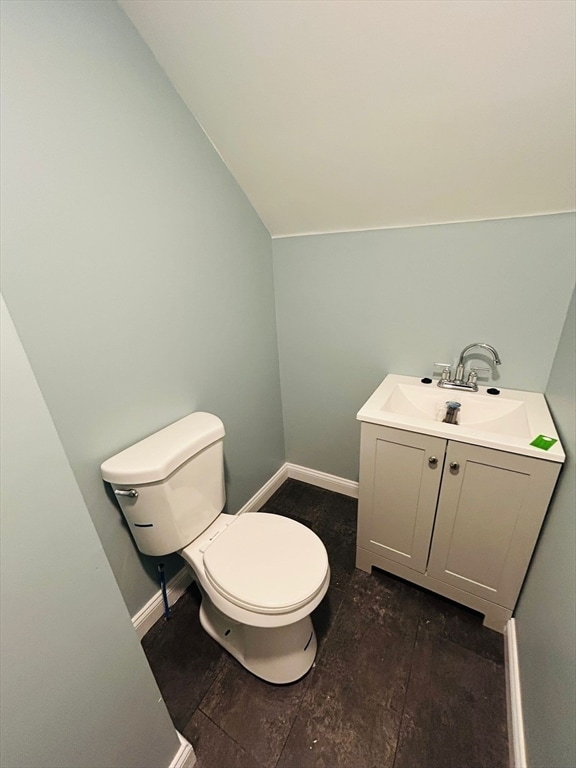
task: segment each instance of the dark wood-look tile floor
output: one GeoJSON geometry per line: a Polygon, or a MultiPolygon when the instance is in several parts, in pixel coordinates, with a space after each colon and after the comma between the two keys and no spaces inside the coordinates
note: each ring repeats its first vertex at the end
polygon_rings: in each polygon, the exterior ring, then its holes
{"type": "Polygon", "coordinates": [[[482,626],[482,616],[375,569],[371,575],[355,569],[356,500],[289,479],[260,511],[283,514],[307,525],[324,540],[332,570],[330,590],[312,617],[320,644],[313,669],[300,681],[277,687],[252,676],[201,629],[198,616],[200,595],[194,586],[179,600],[169,621],[160,620],[145,637],[142,644],[177,729],[195,746],[198,768],[504,768],[508,767],[503,637],[482,626]]]}

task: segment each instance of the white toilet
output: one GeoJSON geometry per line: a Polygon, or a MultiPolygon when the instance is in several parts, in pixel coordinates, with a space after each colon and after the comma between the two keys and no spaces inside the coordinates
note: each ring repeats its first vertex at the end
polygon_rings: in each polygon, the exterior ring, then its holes
{"type": "Polygon", "coordinates": [[[321,540],[308,528],[290,519],[275,514],[247,513],[237,516],[221,514],[225,500],[223,450],[224,426],[220,419],[212,414],[196,412],[176,422],[107,460],[101,466],[102,477],[112,485],[138,547],[144,554],[158,556],[178,552],[191,567],[202,594],[200,620],[205,630],[251,672],[271,683],[289,683],[303,676],[310,668],[315,658],[317,643],[310,616],[328,590],[330,572],[326,550],[321,540]]]}

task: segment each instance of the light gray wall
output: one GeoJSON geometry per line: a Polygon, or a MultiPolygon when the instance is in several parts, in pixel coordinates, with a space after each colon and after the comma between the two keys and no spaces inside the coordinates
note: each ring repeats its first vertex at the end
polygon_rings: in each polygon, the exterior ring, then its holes
{"type": "Polygon", "coordinates": [[[569,214],[413,228],[277,239],[273,240],[277,316],[287,461],[357,480],[359,429],[354,415],[387,373],[430,376],[433,361],[452,361],[466,344],[479,340],[493,344],[503,357],[496,384],[505,387],[542,392],[546,385],[574,283],[575,218],[569,214]]]}
{"type": "Polygon", "coordinates": [[[576,315],[573,295],[546,392],[547,398],[563,443],[567,458],[515,613],[528,765],[532,768],[573,768],[576,764],[576,465],[576,315]]]}
{"type": "Polygon", "coordinates": [[[159,768],[170,764],[179,747],[178,738],[130,621],[126,608],[30,367],[2,298],[1,319],[2,378],[1,383],[2,449],[1,624],[1,765],[5,768],[159,768]]]}
{"type": "MultiPolygon", "coordinates": [[[[2,245],[3,292],[80,488],[132,615],[157,591],[154,560],[139,557],[118,508],[108,499],[98,471],[102,460],[190,412],[203,409],[221,416],[226,428],[225,453],[229,512],[236,512],[284,462],[284,455],[270,237],[250,204],[118,5],[110,0],[72,0],[41,2],[3,2],[2,245]]],[[[169,562],[169,575],[182,564],[175,555],[169,562]]]]}

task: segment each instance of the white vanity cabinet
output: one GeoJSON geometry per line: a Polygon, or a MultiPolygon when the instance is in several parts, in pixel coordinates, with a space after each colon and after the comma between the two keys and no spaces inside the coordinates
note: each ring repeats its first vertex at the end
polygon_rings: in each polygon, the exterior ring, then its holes
{"type": "Polygon", "coordinates": [[[560,463],[372,423],[362,423],[357,551],[357,567],[369,572],[374,565],[484,613],[486,626],[502,631],[514,608],[561,467],[560,463]]]}

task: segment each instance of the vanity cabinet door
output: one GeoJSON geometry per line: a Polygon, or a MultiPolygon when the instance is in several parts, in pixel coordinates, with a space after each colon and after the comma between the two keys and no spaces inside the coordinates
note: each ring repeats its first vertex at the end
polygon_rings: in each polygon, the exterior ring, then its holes
{"type": "Polygon", "coordinates": [[[427,572],[429,576],[505,607],[514,607],[560,468],[560,464],[460,443],[449,442],[443,480],[427,572]]]}
{"type": "Polygon", "coordinates": [[[447,441],[435,437],[369,424],[362,424],[359,495],[358,546],[376,554],[420,572],[425,573],[447,441]]]}

